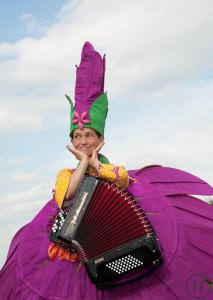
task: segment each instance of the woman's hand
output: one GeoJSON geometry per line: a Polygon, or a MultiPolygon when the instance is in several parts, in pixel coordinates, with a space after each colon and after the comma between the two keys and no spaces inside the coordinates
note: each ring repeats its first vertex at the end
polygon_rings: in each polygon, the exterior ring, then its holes
{"type": "Polygon", "coordinates": [[[100,150],[103,146],[106,143],[103,141],[93,150],[92,155],[89,160],[89,165],[93,167],[96,171],[98,175],[99,174],[99,170],[102,165],[100,161],[98,159],[98,154],[100,150]]]}
{"type": "Polygon", "coordinates": [[[86,171],[89,164],[89,157],[84,153],[80,151],[75,149],[75,148],[68,145],[67,144],[67,148],[76,158],[76,159],[80,161],[77,168],[76,168],[71,176],[71,180],[70,180],[68,188],[64,198],[65,207],[68,203],[68,201],[71,201],[77,190],[80,184],[81,183],[86,171]]]}
{"type": "Polygon", "coordinates": [[[76,159],[80,161],[84,161],[89,162],[89,157],[84,153],[80,151],[75,149],[75,148],[68,145],[66,146],[69,151],[74,155],[76,159]]]}

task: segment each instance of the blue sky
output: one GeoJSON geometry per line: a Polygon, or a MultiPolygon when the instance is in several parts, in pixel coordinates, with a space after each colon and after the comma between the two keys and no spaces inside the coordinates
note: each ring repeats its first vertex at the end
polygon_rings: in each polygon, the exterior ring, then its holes
{"type": "Polygon", "coordinates": [[[0,2],[0,42],[14,42],[21,38],[29,35],[34,36],[39,36],[39,32],[36,32],[35,28],[27,28],[24,26],[29,20],[30,15],[33,16],[33,20],[40,24],[43,24],[43,26],[49,26],[57,20],[57,16],[61,6],[67,1],[63,0],[48,0],[44,1],[40,0],[10,0],[6,1],[2,0],[0,2]]]}
{"type": "Polygon", "coordinates": [[[81,51],[84,42],[89,40],[101,54],[106,53],[106,74],[105,89],[107,90],[110,104],[103,152],[113,163],[124,165],[130,170],[150,164],[158,164],[183,169],[196,175],[213,184],[213,164],[212,160],[213,146],[213,125],[212,110],[213,80],[212,76],[213,64],[212,58],[213,40],[212,35],[213,21],[212,17],[213,3],[209,0],[160,0],[135,0],[133,6],[131,1],[96,0],[44,1],[1,1],[0,20],[0,163],[1,208],[0,215],[1,246],[0,265],[4,261],[11,238],[18,228],[28,222],[51,197],[51,193],[57,172],[64,167],[75,167],[77,162],[66,149],[66,145],[69,141],[69,106],[63,94],[68,94],[74,99],[75,71],[75,64],[79,64],[81,51]]]}

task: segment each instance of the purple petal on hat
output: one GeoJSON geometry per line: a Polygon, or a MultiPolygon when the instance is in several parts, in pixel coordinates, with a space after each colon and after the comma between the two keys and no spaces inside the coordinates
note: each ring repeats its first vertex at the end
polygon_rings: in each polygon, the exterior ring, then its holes
{"type": "Polygon", "coordinates": [[[75,124],[78,123],[79,119],[78,118],[74,118],[76,119],[73,119],[73,123],[75,124]]]}
{"type": "Polygon", "coordinates": [[[87,113],[85,110],[81,115],[81,117],[82,119],[86,117],[87,113]]]}
{"type": "Polygon", "coordinates": [[[80,114],[76,111],[74,113],[73,123],[75,124],[78,123],[78,126],[81,128],[83,128],[83,124],[87,124],[90,123],[90,120],[85,118],[87,117],[87,112],[82,112],[84,113],[80,114]]]}
{"type": "Polygon", "coordinates": [[[102,59],[100,54],[96,51],[91,43],[86,42],[83,47],[81,57],[81,61],[79,66],[76,70],[76,75],[75,98],[75,110],[81,113],[85,112],[89,115],[89,111],[90,107],[95,99],[101,95],[104,91],[104,85],[105,63],[105,54],[102,59]]]}
{"type": "Polygon", "coordinates": [[[84,118],[83,123],[87,124],[91,123],[90,120],[86,119],[85,120],[84,118]]]}
{"type": "Polygon", "coordinates": [[[76,110],[74,113],[74,117],[79,118],[80,116],[80,115],[76,110]]]}
{"type": "Polygon", "coordinates": [[[80,120],[78,123],[79,128],[82,129],[83,129],[83,124],[80,120]]]}
{"type": "Polygon", "coordinates": [[[78,123],[78,122],[80,118],[80,117],[79,113],[75,111],[74,114],[73,122],[74,124],[78,123]]]}

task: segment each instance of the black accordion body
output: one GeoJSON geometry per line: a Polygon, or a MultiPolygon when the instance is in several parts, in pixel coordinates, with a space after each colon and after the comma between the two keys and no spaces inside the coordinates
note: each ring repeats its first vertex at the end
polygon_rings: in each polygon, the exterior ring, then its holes
{"type": "Polygon", "coordinates": [[[86,175],[72,202],[73,204],[67,212],[60,211],[59,215],[56,218],[49,236],[50,240],[58,243],[63,247],[72,252],[77,251],[80,255],[92,282],[96,284],[98,288],[105,288],[109,286],[120,284],[130,281],[142,276],[160,264],[161,260],[160,250],[152,227],[143,210],[132,196],[112,183],[86,175]]]}

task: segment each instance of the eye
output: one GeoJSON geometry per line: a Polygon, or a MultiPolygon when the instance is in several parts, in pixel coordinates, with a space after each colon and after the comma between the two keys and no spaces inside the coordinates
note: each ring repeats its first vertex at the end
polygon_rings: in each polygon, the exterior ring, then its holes
{"type": "Polygon", "coordinates": [[[87,133],[86,136],[88,138],[93,138],[94,137],[93,133],[87,133]]]}

